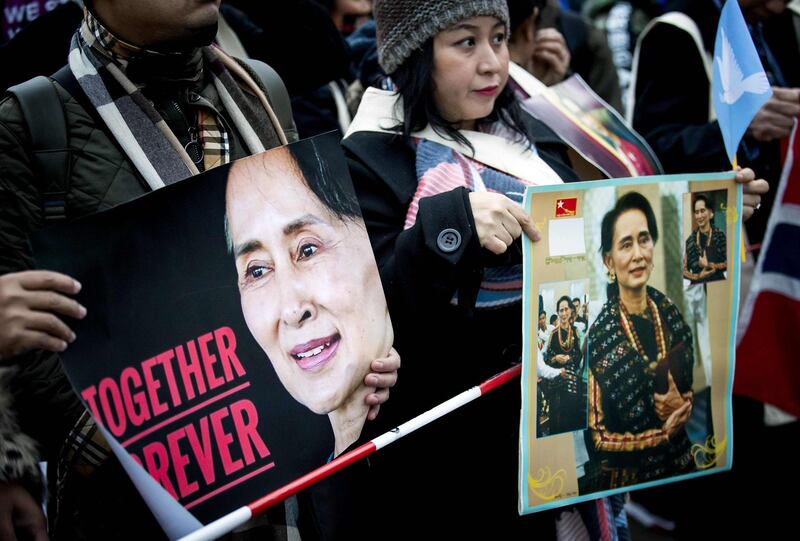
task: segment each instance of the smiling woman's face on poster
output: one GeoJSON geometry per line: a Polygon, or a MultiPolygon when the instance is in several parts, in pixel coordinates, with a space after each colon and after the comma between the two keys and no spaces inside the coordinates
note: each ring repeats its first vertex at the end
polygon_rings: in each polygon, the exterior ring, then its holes
{"type": "Polygon", "coordinates": [[[614,274],[621,290],[639,290],[648,283],[652,269],[654,246],[653,239],[648,227],[646,215],[640,210],[636,209],[630,209],[620,214],[614,224],[611,250],[605,256],[605,262],[610,272],[614,274]]]}
{"type": "Polygon", "coordinates": [[[392,329],[378,273],[364,225],[358,216],[346,216],[327,207],[309,187],[299,166],[288,150],[282,149],[239,162],[231,168],[226,195],[228,230],[236,265],[242,310],[249,329],[270,360],[282,384],[296,400],[317,414],[327,414],[344,406],[362,385],[372,360],[387,355],[393,340],[392,329]]]}

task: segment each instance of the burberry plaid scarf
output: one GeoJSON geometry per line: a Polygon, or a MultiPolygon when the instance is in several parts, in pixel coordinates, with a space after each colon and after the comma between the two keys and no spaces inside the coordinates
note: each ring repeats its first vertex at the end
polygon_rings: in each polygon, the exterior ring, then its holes
{"type": "MultiPolygon", "coordinates": [[[[215,47],[204,47],[190,53],[163,53],[142,49],[117,39],[86,9],[84,22],[73,38],[69,58],[69,66],[81,87],[127,156],[153,190],[199,173],[198,167],[142,91],[143,87],[133,83],[128,76],[137,59],[146,58],[184,66],[184,73],[177,73],[178,80],[195,81],[202,77],[204,68],[208,71],[228,116],[240,134],[249,151],[254,154],[287,142],[265,95],[245,70],[233,59],[215,47]]],[[[197,133],[203,152],[203,167],[207,169],[230,161],[229,137],[219,119],[208,111],[201,111],[198,117],[197,133]]]]}

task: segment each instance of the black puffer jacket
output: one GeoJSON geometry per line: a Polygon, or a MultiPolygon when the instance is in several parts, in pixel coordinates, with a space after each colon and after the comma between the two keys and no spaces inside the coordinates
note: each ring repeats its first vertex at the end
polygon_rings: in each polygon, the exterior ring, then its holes
{"type": "MultiPolygon", "coordinates": [[[[78,218],[132,199],[147,192],[147,186],[102,128],[97,125],[93,117],[71,96],[59,86],[59,96],[63,104],[68,133],[71,171],[66,202],[68,219],[78,218]]],[[[0,274],[34,268],[27,236],[45,225],[42,207],[42,179],[38,178],[28,150],[30,146],[30,134],[16,99],[10,95],[0,102],[0,206],[3,210],[0,216],[0,274]]],[[[30,434],[40,442],[45,460],[54,460],[61,442],[83,409],[71,389],[61,369],[56,355],[34,352],[19,360],[20,370],[13,384],[21,423],[30,434]]]]}
{"type": "MultiPolygon", "coordinates": [[[[107,209],[150,192],[148,185],[130,163],[104,125],[100,124],[95,112],[89,113],[83,104],[86,97],[75,98],[56,82],[56,87],[64,109],[70,155],[70,168],[66,207],[67,221],[107,209]]],[[[0,206],[3,210],[0,216],[0,274],[34,268],[27,235],[46,226],[42,207],[44,182],[37,175],[36,168],[30,156],[30,133],[15,96],[7,96],[0,103],[0,206]]],[[[18,361],[21,367],[14,384],[21,423],[42,445],[46,459],[54,459],[52,452],[57,451],[67,432],[83,409],[72,392],[60,368],[56,354],[33,353],[18,361]]],[[[213,85],[209,83],[199,92],[220,112],[222,108],[213,85]]],[[[237,133],[231,133],[233,159],[243,157],[248,154],[237,133]]]]}

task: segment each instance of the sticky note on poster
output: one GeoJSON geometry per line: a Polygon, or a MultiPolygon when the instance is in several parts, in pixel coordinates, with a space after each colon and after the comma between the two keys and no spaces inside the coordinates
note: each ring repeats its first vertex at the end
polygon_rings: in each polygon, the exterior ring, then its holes
{"type": "Polygon", "coordinates": [[[548,229],[549,253],[550,257],[581,254],[585,253],[584,218],[562,218],[548,221],[548,229]]]}

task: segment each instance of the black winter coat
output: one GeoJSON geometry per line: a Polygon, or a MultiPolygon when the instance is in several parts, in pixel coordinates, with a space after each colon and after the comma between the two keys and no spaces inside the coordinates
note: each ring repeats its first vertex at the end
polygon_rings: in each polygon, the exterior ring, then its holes
{"type": "MultiPolygon", "coordinates": [[[[521,261],[518,241],[503,258],[491,255],[480,247],[466,189],[457,189],[420,200],[416,224],[404,232],[403,227],[408,207],[417,186],[414,150],[392,135],[359,131],[342,142],[381,275],[395,331],[395,346],[404,362],[390,400],[382,408],[379,422],[395,426],[520,361],[522,317],[520,303],[494,310],[473,310],[468,306],[454,307],[450,302],[454,294],[474,300],[484,267],[521,261]],[[459,248],[448,254],[439,249],[437,240],[444,229],[456,229],[462,238],[459,248]]],[[[402,537],[414,535],[474,538],[502,531],[506,538],[516,538],[526,532],[541,534],[553,529],[553,517],[547,513],[521,518],[516,513],[519,412],[521,407],[519,383],[512,382],[378,453],[371,459],[375,480],[372,488],[391,525],[391,535],[402,537]]],[[[565,144],[543,124],[529,117],[527,129],[541,157],[566,181],[576,177],[567,164],[565,144]]]]}

